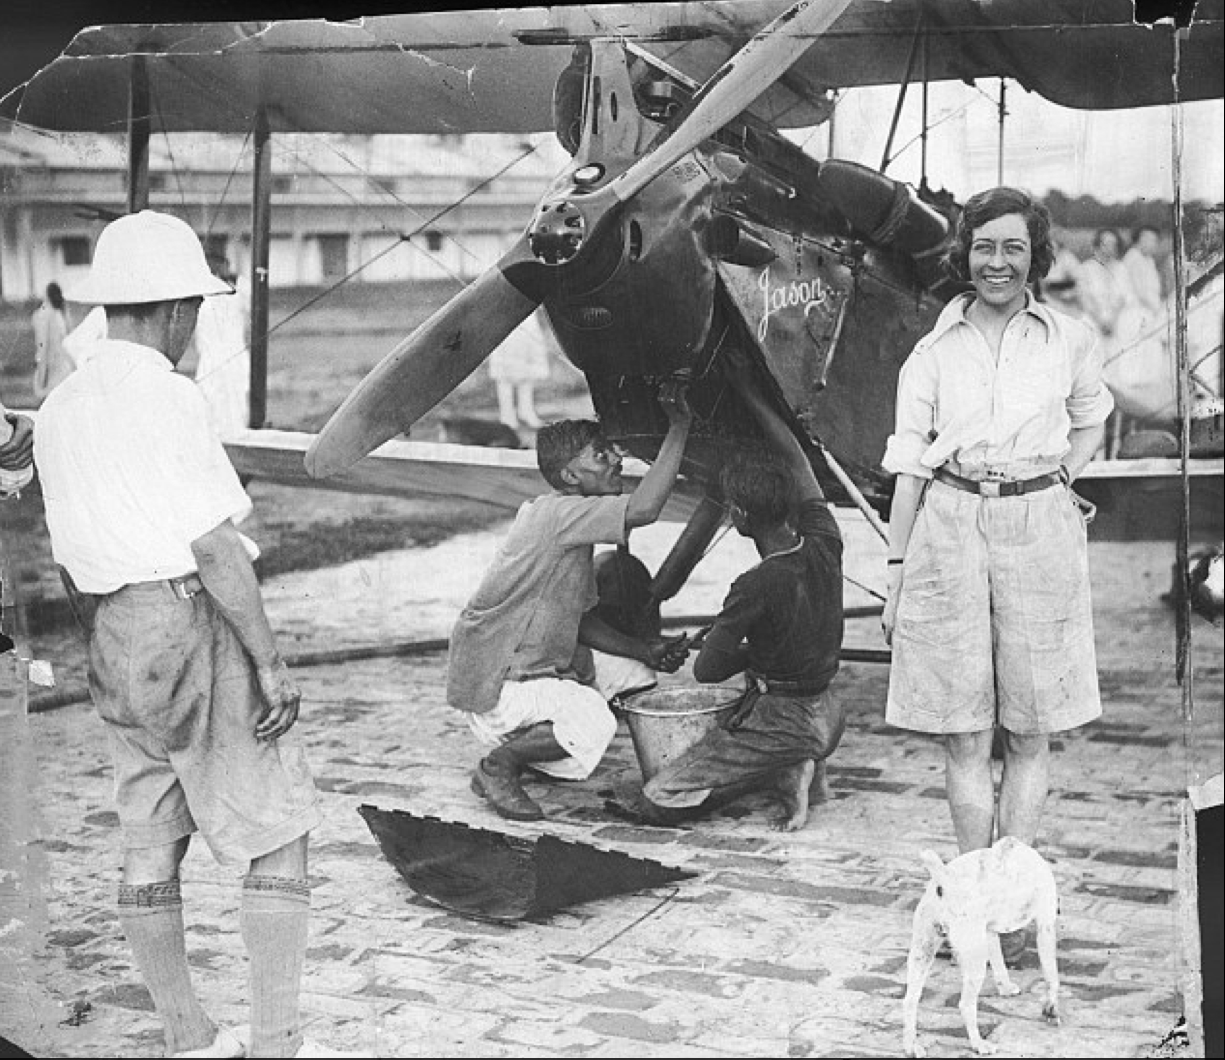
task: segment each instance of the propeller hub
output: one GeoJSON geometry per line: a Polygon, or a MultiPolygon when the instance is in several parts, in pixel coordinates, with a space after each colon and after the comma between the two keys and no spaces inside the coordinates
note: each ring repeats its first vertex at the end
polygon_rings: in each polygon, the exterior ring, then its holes
{"type": "Polygon", "coordinates": [[[572,202],[561,200],[548,203],[540,208],[529,233],[529,246],[536,259],[547,265],[561,265],[571,260],[579,253],[586,235],[586,225],[581,211],[572,202]]]}

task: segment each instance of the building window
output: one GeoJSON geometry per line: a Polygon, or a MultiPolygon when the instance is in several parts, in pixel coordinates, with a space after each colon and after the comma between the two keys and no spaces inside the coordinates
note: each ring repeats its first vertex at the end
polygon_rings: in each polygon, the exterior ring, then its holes
{"type": "Polygon", "coordinates": [[[443,242],[443,236],[441,231],[431,229],[424,232],[427,250],[431,252],[436,252],[441,251],[443,242]]]}
{"type": "Polygon", "coordinates": [[[315,236],[319,247],[321,278],[324,282],[334,282],[341,279],[347,274],[348,260],[349,238],[347,234],[319,234],[315,236]]]}
{"type": "Polygon", "coordinates": [[[91,247],[90,240],[83,236],[67,236],[53,240],[60,261],[64,267],[81,266],[89,266],[91,259],[91,247]]]}

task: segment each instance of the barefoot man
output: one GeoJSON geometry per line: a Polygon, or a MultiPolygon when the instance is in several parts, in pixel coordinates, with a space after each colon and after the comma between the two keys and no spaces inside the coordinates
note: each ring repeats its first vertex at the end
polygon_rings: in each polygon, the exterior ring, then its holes
{"type": "Polygon", "coordinates": [[[828,689],[838,667],[843,632],[842,543],[839,529],[800,442],[759,394],[743,370],[738,390],[760,423],[772,450],[741,455],[726,467],[721,481],[735,529],[753,540],[762,561],[735,580],[692,668],[698,682],[717,683],[744,672],[747,690],[733,718],[653,777],[646,785],[636,811],[650,822],[667,823],[699,814],[754,790],[775,790],[785,807],[774,825],[781,830],[798,830],[806,823],[811,793],[814,802],[827,798],[824,763],[840,742],[846,713],[828,689]]]}

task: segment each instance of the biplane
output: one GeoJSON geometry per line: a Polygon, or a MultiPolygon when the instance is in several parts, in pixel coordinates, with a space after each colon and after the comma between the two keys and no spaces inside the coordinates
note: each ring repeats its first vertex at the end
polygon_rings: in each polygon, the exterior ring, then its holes
{"type": "Polygon", "coordinates": [[[807,154],[787,133],[828,122],[844,89],[876,85],[924,88],[934,82],[1005,78],[1060,105],[1091,109],[1132,108],[1222,98],[1223,0],[1202,0],[1187,25],[1137,23],[1130,0],[711,0],[701,3],[578,5],[386,15],[339,23],[322,20],[102,26],[90,29],[3,105],[5,117],[52,130],[130,130],[129,209],[148,200],[142,169],[153,130],[252,132],[256,154],[252,244],[253,424],[261,424],[266,365],[268,190],[267,142],[278,132],[554,132],[569,158],[504,256],[395,347],[344,401],[305,452],[305,469],[314,480],[341,485],[356,466],[399,437],[475,370],[520,322],[541,307],[565,355],[583,374],[608,436],[643,461],[653,457],[667,426],[654,398],[664,381],[686,379],[696,418],[682,473],[698,499],[652,591],[658,600],[674,596],[724,520],[717,475],[727,453],[758,435],[738,387],[754,386],[807,448],[828,495],[875,521],[887,516],[891,481],[878,467],[890,428],[899,365],[954,290],[940,265],[959,206],[926,176],[914,187],[862,164],[807,154]],[[748,363],[748,381],[732,382],[731,365],[748,363]]]}

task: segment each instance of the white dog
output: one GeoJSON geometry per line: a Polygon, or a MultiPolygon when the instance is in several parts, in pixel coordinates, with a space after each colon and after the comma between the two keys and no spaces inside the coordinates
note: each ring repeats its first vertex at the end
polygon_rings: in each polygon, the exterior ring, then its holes
{"type": "Polygon", "coordinates": [[[907,986],[903,1002],[903,1051],[908,1058],[927,1055],[916,1039],[918,1003],[942,937],[946,937],[963,975],[959,1006],[971,1045],[980,1056],[995,1053],[995,1047],[980,1036],[976,1008],[989,959],[999,994],[1010,997],[1021,990],[1011,982],[1001,950],[999,934],[1025,928],[1032,920],[1037,926],[1037,950],[1047,989],[1042,1011],[1048,1022],[1059,1024],[1058,1004],[1059,982],[1056,957],[1057,886],[1050,866],[1034,849],[1014,837],[1003,838],[990,848],[969,852],[945,864],[929,849],[921,854],[932,876],[914,914],[912,940],[907,963],[907,986]]]}

